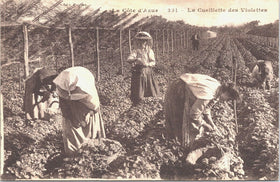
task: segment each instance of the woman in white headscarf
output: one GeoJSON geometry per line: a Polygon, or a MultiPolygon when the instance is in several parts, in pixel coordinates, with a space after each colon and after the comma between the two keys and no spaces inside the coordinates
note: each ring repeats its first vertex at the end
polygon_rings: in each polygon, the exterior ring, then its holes
{"type": "Polygon", "coordinates": [[[95,86],[95,82],[93,74],[87,69],[83,67],[71,67],[61,72],[56,78],[53,82],[56,84],[57,93],[59,96],[59,102],[63,117],[63,139],[64,147],[66,155],[72,155],[80,148],[83,143],[89,139],[100,138],[105,138],[105,134],[104,127],[102,119],[100,112],[100,104],[98,94],[95,86]]]}
{"type": "Polygon", "coordinates": [[[222,84],[217,80],[207,75],[199,74],[192,74],[186,73],[182,75],[181,74],[180,78],[171,83],[167,90],[165,97],[165,114],[167,131],[172,138],[177,138],[181,142],[183,146],[190,147],[193,143],[196,138],[200,137],[203,133],[204,129],[212,131],[215,130],[218,134],[219,132],[217,128],[212,119],[211,113],[211,109],[216,102],[220,100],[226,101],[229,100],[234,100],[239,98],[239,94],[233,84],[222,84]]]}

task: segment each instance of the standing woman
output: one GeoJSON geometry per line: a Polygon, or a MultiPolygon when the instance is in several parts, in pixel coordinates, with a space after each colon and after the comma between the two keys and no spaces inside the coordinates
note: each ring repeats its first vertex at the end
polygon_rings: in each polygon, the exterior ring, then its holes
{"type": "Polygon", "coordinates": [[[143,99],[145,97],[154,97],[158,95],[159,91],[158,85],[157,82],[154,77],[152,67],[155,66],[155,58],[154,53],[151,47],[152,47],[153,41],[151,36],[149,33],[141,31],[136,34],[135,39],[135,48],[131,53],[128,58],[128,61],[133,62],[132,72],[131,85],[131,102],[132,100],[134,106],[138,105],[143,99]]]}
{"type": "Polygon", "coordinates": [[[199,46],[199,38],[200,40],[198,33],[196,33],[192,36],[191,41],[192,39],[193,50],[198,50],[199,46]]]}
{"type": "Polygon", "coordinates": [[[56,84],[57,93],[59,97],[59,102],[63,118],[62,122],[63,132],[63,140],[65,152],[66,156],[72,156],[81,146],[85,142],[90,139],[99,138],[105,138],[105,134],[104,127],[102,119],[100,112],[100,104],[98,94],[95,86],[95,82],[93,74],[87,69],[83,67],[71,67],[61,72],[56,78],[53,82],[56,84]]]}

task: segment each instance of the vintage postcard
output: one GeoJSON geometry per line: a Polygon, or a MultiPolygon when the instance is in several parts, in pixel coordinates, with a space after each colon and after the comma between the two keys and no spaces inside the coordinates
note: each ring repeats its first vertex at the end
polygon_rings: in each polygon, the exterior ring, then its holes
{"type": "Polygon", "coordinates": [[[236,180],[240,181],[279,180],[279,0],[199,0],[139,0],[133,1],[107,0],[1,0],[0,39],[0,117],[0,172],[1,180],[152,180],[182,180],[186,181],[207,180],[236,180]]]}

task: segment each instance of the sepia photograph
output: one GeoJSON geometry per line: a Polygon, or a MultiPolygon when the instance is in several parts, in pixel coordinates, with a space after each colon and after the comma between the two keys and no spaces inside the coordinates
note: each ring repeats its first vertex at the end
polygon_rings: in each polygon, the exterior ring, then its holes
{"type": "Polygon", "coordinates": [[[133,1],[111,0],[0,0],[0,181],[31,180],[146,180],[183,181],[279,181],[279,0],[139,0],[133,1]]]}

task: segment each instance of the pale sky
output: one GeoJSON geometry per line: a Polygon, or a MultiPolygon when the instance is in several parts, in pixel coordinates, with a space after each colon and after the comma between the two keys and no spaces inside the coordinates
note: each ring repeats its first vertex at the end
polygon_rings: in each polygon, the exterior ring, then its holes
{"type": "Polygon", "coordinates": [[[156,15],[160,15],[169,20],[182,20],[186,23],[193,25],[200,26],[213,26],[234,25],[238,25],[252,21],[259,20],[260,24],[264,24],[271,23],[279,19],[279,4],[278,0],[135,0],[126,1],[122,0],[64,0],[64,3],[74,3],[78,4],[80,3],[89,4],[94,9],[101,7],[101,11],[102,10],[116,9],[122,11],[128,10],[132,10],[137,11],[145,9],[152,9],[158,11],[155,13],[138,13],[142,16],[156,15]],[[242,12],[243,8],[255,10],[261,9],[267,12],[242,12]],[[226,12],[204,12],[208,10],[212,11],[215,9],[210,9],[208,8],[222,9],[226,12]],[[237,9],[238,12],[229,12],[230,7],[231,8],[237,9]],[[173,10],[178,12],[168,12],[173,10]],[[188,11],[193,10],[194,12],[188,11]]]}

